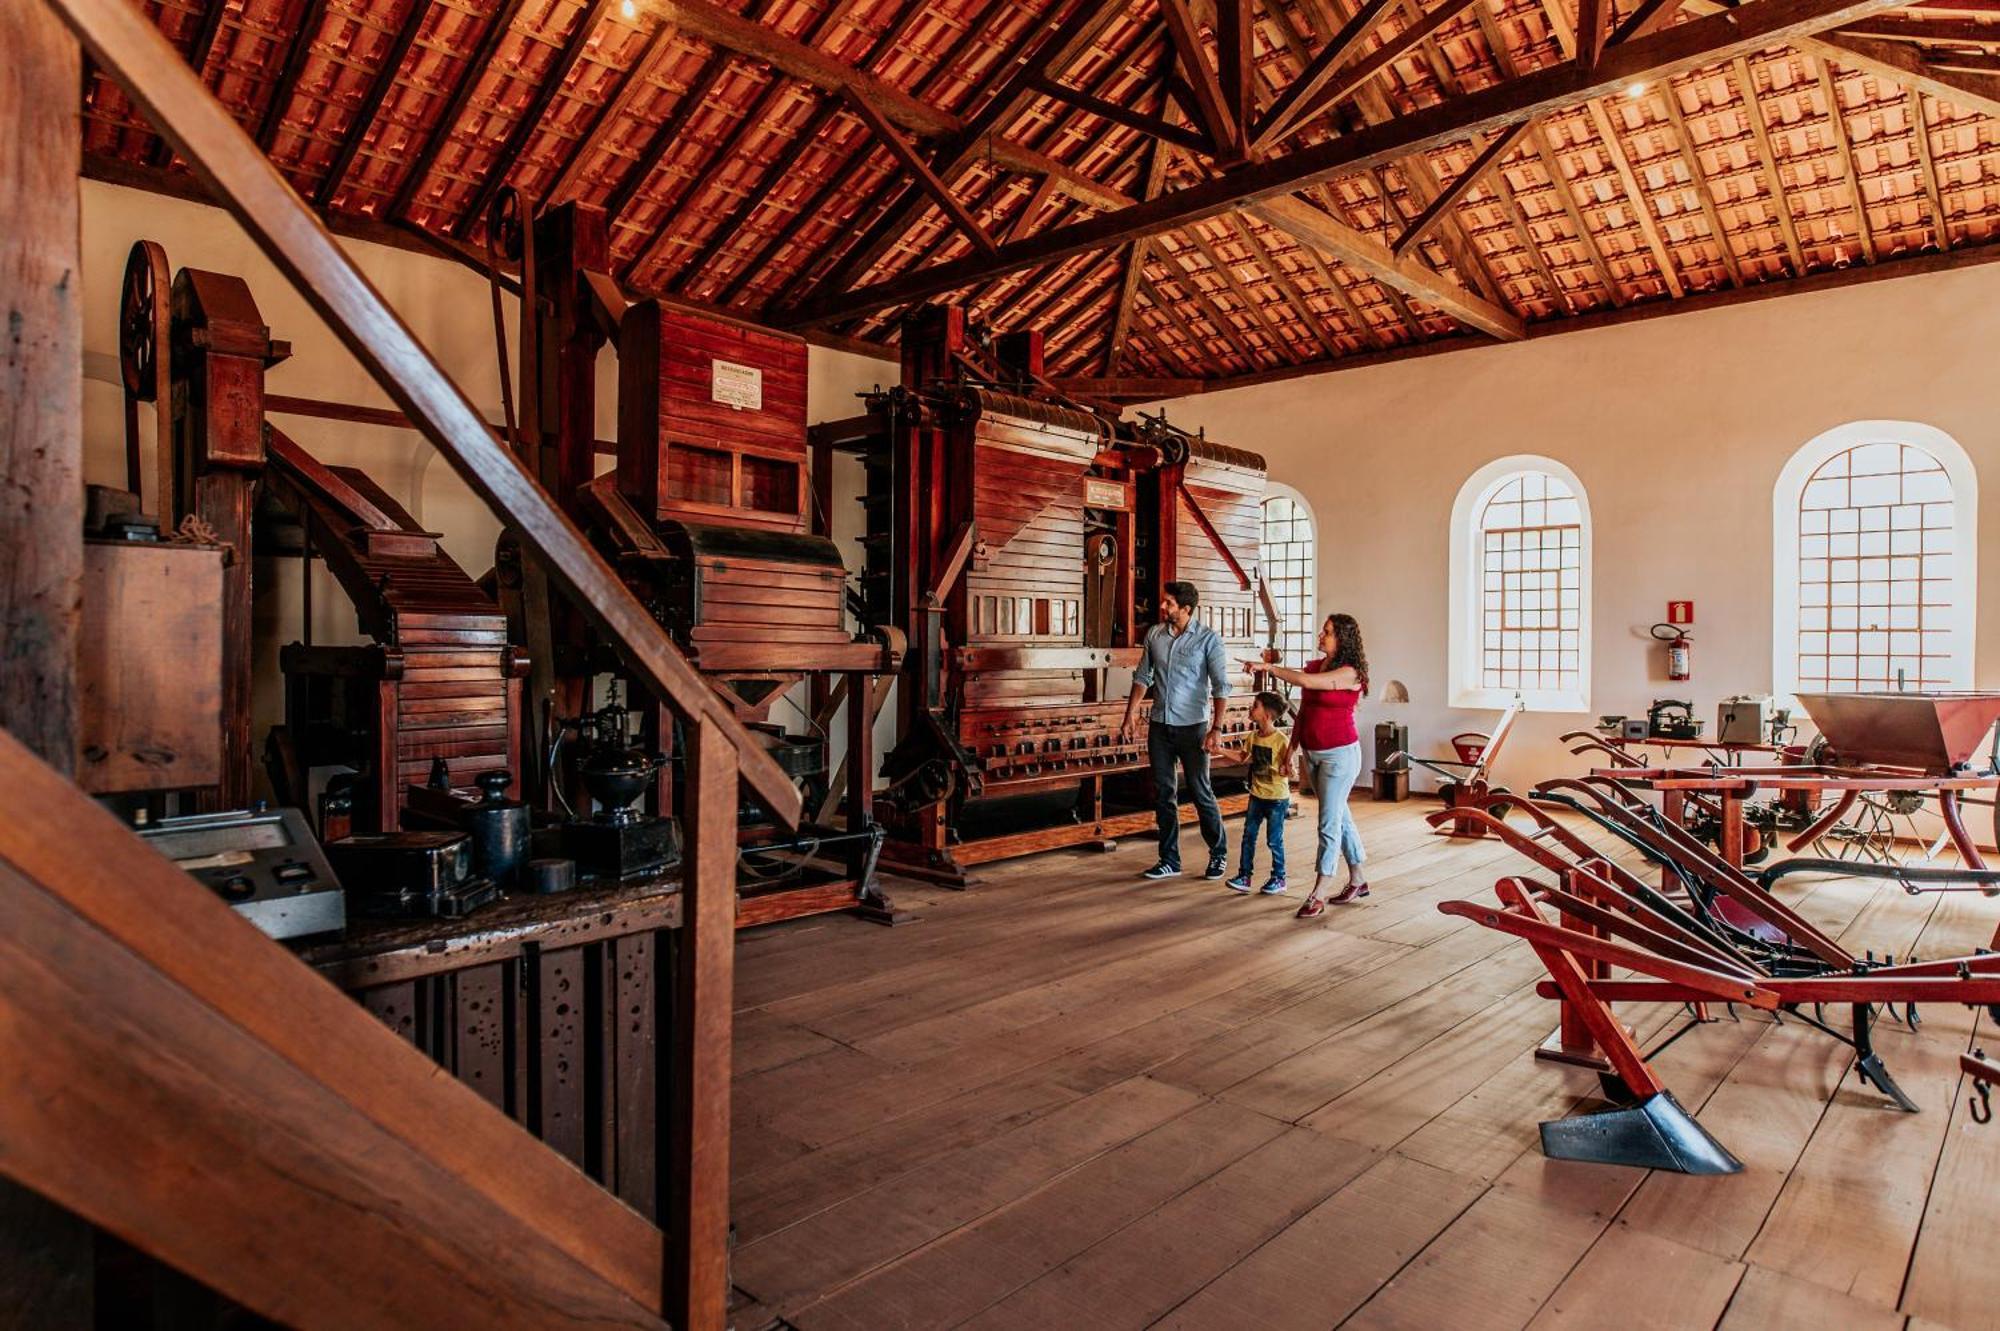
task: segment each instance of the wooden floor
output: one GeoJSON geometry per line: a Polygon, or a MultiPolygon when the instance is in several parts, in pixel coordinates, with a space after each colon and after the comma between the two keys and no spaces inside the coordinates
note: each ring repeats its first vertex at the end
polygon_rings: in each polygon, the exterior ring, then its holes
{"type": "MultiPolygon", "coordinates": [[[[1917,1035],[1884,1021],[1879,1042],[1890,1069],[1925,1112],[1901,1115],[1851,1076],[1843,1047],[1801,1024],[1748,1015],[1695,1030],[1655,1061],[1677,1095],[1748,1167],[1714,1180],[1545,1161],[1535,1124],[1584,1103],[1596,1079],[1531,1060],[1554,1015],[1532,988],[1541,971],[1526,946],[1435,912],[1439,899],[1488,896],[1494,878],[1526,867],[1496,846],[1431,838],[1415,803],[1355,806],[1370,851],[1373,897],[1308,924],[1291,919],[1298,897],[1247,900],[1193,877],[1157,885],[1135,879],[1153,858],[1138,841],[1113,854],[1058,852],[993,868],[972,892],[899,888],[922,921],[893,931],[839,916],[753,931],[739,949],[735,1281],[753,1302],[736,1324],[877,1331],[905,1327],[1441,1328],[1648,1327],[1976,1328],[2000,1323],[2000,1126],[1971,1123],[1955,1058],[1975,1037],[1972,1013],[1929,1009],[1917,1035]]],[[[1919,898],[1828,880],[1786,894],[1853,950],[1941,955],[1987,943],[2000,903],[1968,893],[1919,898]]],[[[1311,826],[1295,818],[1289,840],[1295,880],[1310,873],[1311,826]]],[[[1633,1010],[1641,1035],[1663,1033],[1669,1013],[1633,1010]]]]}

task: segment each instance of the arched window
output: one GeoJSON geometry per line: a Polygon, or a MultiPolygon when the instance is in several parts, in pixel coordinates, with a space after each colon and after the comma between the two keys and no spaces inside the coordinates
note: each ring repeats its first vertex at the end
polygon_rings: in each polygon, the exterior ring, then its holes
{"type": "Polygon", "coordinates": [[[1978,482],[1966,451],[1945,433],[1914,422],[1862,421],[1837,427],[1808,442],[1787,463],[1774,490],[1774,682],[1777,693],[1952,689],[1972,687],[1978,482]]]}
{"type": "MultiPolygon", "coordinates": [[[[1315,657],[1319,617],[1316,610],[1316,534],[1312,514],[1296,490],[1270,483],[1261,507],[1260,571],[1279,616],[1280,626],[1277,642],[1283,662],[1296,666],[1315,657]]],[[[1260,644],[1269,640],[1270,627],[1259,599],[1257,639],[1260,644]]]]}
{"type": "Polygon", "coordinates": [[[1452,706],[1500,709],[1518,695],[1531,710],[1588,711],[1590,691],[1590,522],[1587,496],[1572,470],[1549,458],[1524,455],[1500,459],[1480,469],[1462,486],[1453,509],[1450,661],[1452,706]]]}

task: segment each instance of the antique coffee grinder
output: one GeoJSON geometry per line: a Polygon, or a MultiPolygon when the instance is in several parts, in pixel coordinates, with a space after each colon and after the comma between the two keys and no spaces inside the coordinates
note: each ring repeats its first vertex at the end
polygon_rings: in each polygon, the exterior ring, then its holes
{"type": "Polygon", "coordinates": [[[618,703],[615,688],[605,705],[594,712],[562,723],[588,742],[576,761],[576,771],[596,810],[589,816],[573,816],[562,827],[563,854],[575,860],[580,872],[602,878],[623,879],[661,870],[677,860],[679,852],[678,828],[671,818],[648,815],[633,806],[653,785],[662,760],[633,746],[628,737],[629,711],[618,703]]]}

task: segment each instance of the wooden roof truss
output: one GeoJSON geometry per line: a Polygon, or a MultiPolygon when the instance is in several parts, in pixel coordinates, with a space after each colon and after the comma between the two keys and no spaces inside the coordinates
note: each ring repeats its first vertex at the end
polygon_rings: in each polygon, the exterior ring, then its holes
{"type": "MultiPolygon", "coordinates": [[[[956,298],[1000,325],[1043,327],[1053,373],[1130,397],[1285,375],[1855,278],[1987,260],[2000,210],[1990,117],[2000,113],[2000,0],[1743,0],[1184,0],[237,0],[137,0],[291,183],[338,230],[456,249],[482,243],[488,207],[506,184],[543,203],[576,199],[605,208],[618,278],[636,295],[658,295],[869,347],[893,343],[902,311],[923,299],[956,298]]],[[[92,70],[84,92],[87,168],[110,179],[190,192],[182,165],[115,84],[92,70]]]]}

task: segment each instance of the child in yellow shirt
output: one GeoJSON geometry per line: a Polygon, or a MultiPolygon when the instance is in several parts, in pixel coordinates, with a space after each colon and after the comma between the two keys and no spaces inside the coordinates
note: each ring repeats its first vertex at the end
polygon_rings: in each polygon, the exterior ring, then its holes
{"type": "Polygon", "coordinates": [[[1278,895],[1287,890],[1284,828],[1289,809],[1289,737],[1276,727],[1287,717],[1288,707],[1283,696],[1273,691],[1259,691],[1253,700],[1249,716],[1257,728],[1249,743],[1249,804],[1243,831],[1239,873],[1226,884],[1237,893],[1251,892],[1256,842],[1260,828],[1265,829],[1272,858],[1272,874],[1257,890],[1264,895],[1278,895]]]}

